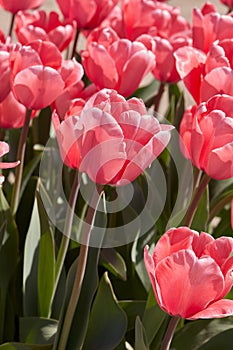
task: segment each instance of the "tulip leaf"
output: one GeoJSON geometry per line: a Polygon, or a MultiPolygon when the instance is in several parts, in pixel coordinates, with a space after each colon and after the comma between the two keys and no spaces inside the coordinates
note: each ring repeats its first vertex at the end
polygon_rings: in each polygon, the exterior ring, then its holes
{"type": "MultiPolygon", "coordinates": [[[[197,350],[211,339],[220,333],[230,330],[233,331],[233,326],[231,318],[222,318],[224,319],[206,320],[198,320],[189,322],[185,324],[185,326],[178,331],[176,333],[172,344],[174,348],[181,349],[197,350]],[[190,343],[190,339],[192,340],[190,343]]],[[[227,349],[223,346],[216,348],[217,349],[227,349]]],[[[232,345],[232,334],[231,336],[231,347],[232,345]]],[[[213,350],[213,348],[210,349],[213,350]]]]}
{"type": "Polygon", "coordinates": [[[157,94],[160,84],[159,80],[153,79],[151,83],[148,85],[137,89],[131,97],[136,97],[140,98],[146,103],[148,103],[150,99],[153,99],[156,94],[157,94]]]}
{"type": "Polygon", "coordinates": [[[205,191],[206,192],[204,192],[200,201],[197,209],[195,214],[191,225],[192,229],[199,231],[206,231],[207,227],[208,218],[209,214],[209,192],[207,187],[205,191]]]}
{"type": "Polygon", "coordinates": [[[40,229],[41,233],[39,245],[39,250],[38,273],[38,289],[39,305],[40,317],[48,317],[50,314],[51,299],[53,292],[55,277],[55,250],[53,234],[48,221],[48,217],[44,208],[43,203],[40,197],[39,193],[37,193],[37,197],[38,209],[40,221],[40,229]]]}
{"type": "Polygon", "coordinates": [[[0,288],[4,288],[4,289],[8,288],[9,283],[16,268],[18,259],[18,246],[19,242],[18,237],[18,230],[12,215],[7,201],[5,197],[1,188],[0,189],[0,226],[1,224],[0,231],[0,288]]]}
{"type": "Polygon", "coordinates": [[[220,350],[218,349],[231,350],[232,348],[233,330],[233,328],[231,329],[229,329],[216,335],[206,343],[202,346],[197,349],[199,350],[220,350]]]}
{"type": "Polygon", "coordinates": [[[146,304],[147,303],[143,300],[122,300],[124,301],[119,301],[119,303],[120,307],[124,310],[127,316],[128,320],[128,331],[134,329],[135,325],[136,318],[138,315],[141,319],[143,315],[145,310],[146,304]]]}
{"type": "Polygon", "coordinates": [[[148,348],[145,332],[145,330],[141,321],[139,317],[136,318],[135,329],[135,350],[149,350],[149,346],[148,348]]]}
{"type": "Polygon", "coordinates": [[[145,331],[146,336],[148,341],[149,346],[150,345],[160,328],[166,317],[166,313],[163,311],[161,309],[158,305],[154,305],[151,307],[146,309],[143,317],[142,321],[145,331]]]}
{"type": "Polygon", "coordinates": [[[23,175],[21,187],[20,192],[20,198],[21,200],[24,191],[34,171],[38,165],[40,161],[41,157],[41,153],[40,153],[36,155],[30,162],[26,164],[23,171],[23,175]]]}
{"type": "Polygon", "coordinates": [[[120,254],[113,248],[106,248],[101,251],[102,265],[106,268],[116,276],[121,278],[124,281],[126,281],[126,273],[127,273],[126,269],[126,265],[124,260],[120,254]]]}
{"type": "Polygon", "coordinates": [[[33,317],[27,317],[23,318],[20,318],[20,341],[25,343],[32,344],[53,344],[55,335],[57,330],[58,321],[50,319],[45,318],[33,317]]]}
{"type": "Polygon", "coordinates": [[[52,350],[52,345],[39,345],[29,344],[17,343],[11,342],[13,343],[7,343],[0,345],[0,350],[52,350]]]}
{"type": "Polygon", "coordinates": [[[120,343],[124,336],[127,328],[127,318],[125,313],[119,305],[117,301],[112,288],[111,283],[106,272],[102,278],[94,301],[90,316],[89,325],[86,338],[84,343],[83,350],[96,350],[94,349],[108,350],[115,349],[118,344],[120,343]]]}

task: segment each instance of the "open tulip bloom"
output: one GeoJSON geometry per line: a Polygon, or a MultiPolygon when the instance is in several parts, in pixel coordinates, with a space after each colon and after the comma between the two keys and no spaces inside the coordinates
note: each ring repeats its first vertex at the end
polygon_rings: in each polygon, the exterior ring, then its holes
{"type": "Polygon", "coordinates": [[[233,67],[233,0],[213,0],[199,5],[194,1],[190,20],[184,15],[191,3],[183,0],[181,12],[175,1],[160,0],[0,0],[0,168],[0,350],[127,350],[231,350],[233,341],[233,67]]]}
{"type": "Polygon", "coordinates": [[[152,255],[150,256],[147,248],[145,248],[145,263],[153,288],[158,303],[163,310],[171,315],[192,320],[200,318],[219,318],[233,315],[233,300],[223,299],[230,290],[233,284],[232,270],[233,266],[233,239],[230,237],[222,237],[215,240],[207,233],[203,232],[199,233],[186,227],[181,227],[168,230],[157,243],[152,255]]]}

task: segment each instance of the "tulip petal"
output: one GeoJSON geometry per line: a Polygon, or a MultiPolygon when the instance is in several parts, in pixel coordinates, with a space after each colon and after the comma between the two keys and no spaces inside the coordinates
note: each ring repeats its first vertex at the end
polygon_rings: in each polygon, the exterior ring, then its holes
{"type": "Polygon", "coordinates": [[[203,318],[201,319],[220,318],[231,316],[233,316],[233,300],[223,299],[221,300],[219,300],[211,304],[203,310],[195,314],[188,318],[188,319],[193,320],[203,318]]]}
{"type": "Polygon", "coordinates": [[[205,170],[206,171],[208,175],[217,180],[222,180],[230,178],[233,176],[233,160],[232,156],[233,152],[233,142],[231,142],[217,149],[212,150],[212,151],[209,156],[208,160],[208,164],[205,170]]]}
{"type": "Polygon", "coordinates": [[[207,307],[208,304],[218,298],[224,287],[224,279],[221,271],[219,267],[212,258],[207,256],[200,259],[198,259],[193,251],[189,250],[181,250],[160,261],[156,267],[155,271],[155,275],[161,291],[162,297],[162,301],[168,313],[172,315],[178,315],[183,318],[189,318],[207,307]]]}

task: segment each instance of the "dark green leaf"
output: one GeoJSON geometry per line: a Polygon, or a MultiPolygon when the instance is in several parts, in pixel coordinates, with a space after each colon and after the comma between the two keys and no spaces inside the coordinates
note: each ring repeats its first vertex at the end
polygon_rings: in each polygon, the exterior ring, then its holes
{"type": "Polygon", "coordinates": [[[206,231],[208,218],[209,212],[209,192],[207,187],[205,191],[206,192],[204,192],[200,201],[192,222],[192,229],[199,231],[206,231]]]}
{"type": "Polygon", "coordinates": [[[120,254],[113,248],[106,248],[101,251],[102,265],[105,267],[116,276],[120,277],[121,279],[125,281],[126,279],[126,265],[124,260],[120,254]]]}
{"type": "Polygon", "coordinates": [[[135,331],[135,350],[149,350],[149,346],[148,348],[145,332],[145,330],[141,321],[139,317],[136,318],[135,331]]]}
{"type": "Polygon", "coordinates": [[[54,339],[57,329],[57,323],[59,323],[55,320],[43,318],[33,317],[26,317],[24,318],[20,318],[20,341],[23,342],[30,344],[53,344],[54,339]]]}
{"type": "Polygon", "coordinates": [[[52,345],[36,345],[19,343],[5,343],[7,344],[0,345],[0,350],[52,350],[52,345]]]}
{"type": "Polygon", "coordinates": [[[124,336],[127,328],[127,318],[125,312],[121,308],[118,303],[113,292],[111,284],[106,272],[100,282],[96,297],[94,301],[90,316],[89,325],[86,338],[84,343],[83,350],[94,350],[98,349],[105,350],[113,350],[120,343],[124,336]]]}

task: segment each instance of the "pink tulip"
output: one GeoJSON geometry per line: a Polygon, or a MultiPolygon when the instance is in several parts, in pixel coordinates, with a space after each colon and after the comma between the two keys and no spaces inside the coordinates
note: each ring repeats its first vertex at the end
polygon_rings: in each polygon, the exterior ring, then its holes
{"type": "Polygon", "coordinates": [[[190,35],[190,26],[188,22],[185,18],[181,16],[178,8],[157,1],[151,0],[123,0],[122,2],[124,18],[125,32],[127,38],[131,40],[135,40],[139,36],[143,34],[149,34],[153,36],[159,36],[162,38],[172,39],[179,36],[190,35]]]}
{"type": "Polygon", "coordinates": [[[126,39],[120,39],[114,31],[110,28],[95,29],[91,34],[91,39],[88,38],[86,51],[81,52],[82,62],[86,73],[90,80],[100,89],[104,87],[114,89],[124,96],[129,96],[136,90],[144,77],[153,70],[155,63],[155,58],[153,53],[146,49],[146,47],[141,43],[136,41],[132,42],[126,39]]]}
{"type": "Polygon", "coordinates": [[[44,0],[0,0],[0,5],[3,9],[12,13],[15,14],[19,11],[22,10],[37,8],[43,4],[44,0]]]}
{"type": "MultiPolygon", "coordinates": [[[[5,142],[0,141],[0,158],[5,155],[5,154],[9,152],[9,145],[5,142]]],[[[0,162],[0,169],[5,169],[12,168],[16,167],[19,163],[19,161],[15,161],[17,162],[6,163],[8,162],[0,162]]],[[[4,181],[4,179],[5,179],[3,175],[0,175],[0,184],[1,186],[4,181]]]]}
{"type": "Polygon", "coordinates": [[[233,17],[230,15],[220,15],[217,11],[214,5],[209,3],[206,3],[201,10],[194,8],[193,13],[193,27],[192,25],[193,33],[193,45],[194,47],[203,51],[206,53],[208,52],[212,44],[216,40],[221,40],[229,38],[232,38],[233,24],[233,17]]]}
{"type": "Polygon", "coordinates": [[[25,45],[35,40],[40,39],[43,41],[50,41],[54,43],[58,48],[61,52],[62,51],[67,48],[67,47],[73,38],[75,29],[75,22],[67,21],[61,22],[57,13],[52,11],[47,16],[46,12],[41,10],[42,11],[35,11],[31,12],[27,11],[21,11],[16,15],[15,22],[15,32],[19,41],[24,45],[25,45]]]}
{"type": "Polygon", "coordinates": [[[124,185],[136,179],[153,161],[164,149],[169,142],[172,126],[168,125],[160,125],[158,121],[152,115],[148,115],[143,101],[136,98],[133,98],[127,101],[114,90],[103,89],[95,94],[86,102],[78,99],[66,114],[62,122],[56,112],[53,113],[53,123],[55,128],[62,159],[65,164],[73,168],[78,168],[81,172],[86,172],[93,181],[100,184],[109,184],[117,186],[124,185]]]}
{"type": "Polygon", "coordinates": [[[17,100],[29,109],[40,109],[49,105],[68,88],[81,80],[83,73],[82,66],[74,60],[63,61],[60,52],[53,43],[38,40],[31,43],[30,46],[25,46],[15,45],[14,50],[13,49],[10,56],[11,66],[11,74],[12,90],[17,100]]]}
{"type": "Polygon", "coordinates": [[[223,4],[227,6],[231,9],[233,9],[233,0],[220,0],[223,4]]]}
{"type": "MultiPolygon", "coordinates": [[[[25,106],[18,102],[15,98],[12,92],[10,92],[7,96],[0,104],[0,128],[21,128],[24,124],[26,112],[26,110],[25,106]]],[[[33,117],[35,116],[35,112],[32,116],[33,117]]]]}
{"type": "Polygon", "coordinates": [[[156,245],[151,258],[148,252],[148,247],[145,248],[144,258],[147,271],[150,278],[156,299],[160,307],[166,312],[173,316],[178,316],[185,319],[195,320],[201,318],[220,318],[233,315],[233,300],[223,299],[230,290],[233,283],[232,275],[233,259],[231,255],[233,250],[233,239],[229,237],[222,237],[215,240],[212,236],[204,232],[199,233],[186,227],[181,227],[168,230],[160,239],[156,245]]]}
{"type": "Polygon", "coordinates": [[[233,112],[232,108],[233,100],[233,96],[223,95],[215,95],[205,103],[201,103],[199,106],[190,108],[184,114],[180,127],[180,135],[186,147],[184,154],[186,157],[190,158],[192,162],[197,168],[202,170],[211,177],[217,180],[227,179],[233,177],[233,112]]]}
{"type": "Polygon", "coordinates": [[[114,7],[117,4],[118,0],[92,0],[88,1],[84,0],[56,0],[65,18],[71,20],[75,20],[77,25],[77,29],[92,29],[97,27],[108,15],[114,7]]]}

